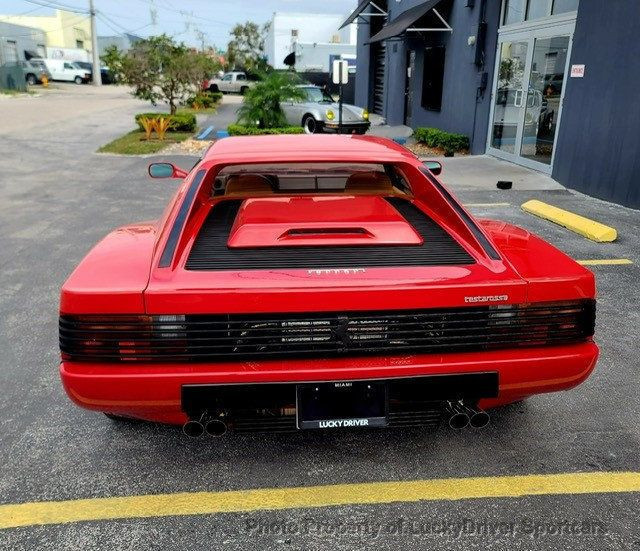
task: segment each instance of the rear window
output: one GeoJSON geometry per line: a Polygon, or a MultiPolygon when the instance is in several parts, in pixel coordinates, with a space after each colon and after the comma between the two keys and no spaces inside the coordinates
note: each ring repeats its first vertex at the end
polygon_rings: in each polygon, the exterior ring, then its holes
{"type": "Polygon", "coordinates": [[[394,186],[404,192],[408,187],[399,174],[390,166],[374,163],[328,163],[291,163],[234,165],[226,167],[218,173],[214,186],[214,195],[245,192],[279,193],[346,192],[353,191],[392,192],[394,186]]]}

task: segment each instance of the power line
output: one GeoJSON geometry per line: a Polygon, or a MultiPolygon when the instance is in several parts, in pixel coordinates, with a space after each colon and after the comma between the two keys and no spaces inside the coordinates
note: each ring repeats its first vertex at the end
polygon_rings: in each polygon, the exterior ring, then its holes
{"type": "Polygon", "coordinates": [[[15,17],[20,17],[25,16],[41,9],[43,8],[41,7],[40,6],[35,8],[19,14],[13,14],[10,16],[15,17]]]}
{"type": "Polygon", "coordinates": [[[68,5],[57,2],[50,2],[43,0],[24,0],[25,2],[44,7],[61,10],[75,12],[73,13],[89,14],[88,10],[84,10],[75,6],[68,5]]]}
{"type": "Polygon", "coordinates": [[[189,17],[193,19],[197,19],[199,21],[206,21],[211,23],[215,25],[226,27],[236,24],[235,22],[233,23],[210,19],[199,15],[196,16],[193,12],[187,12],[186,10],[182,10],[169,8],[165,6],[154,3],[153,0],[139,0],[153,7],[176,13],[185,17],[189,17]]]}
{"type": "Polygon", "coordinates": [[[101,19],[102,22],[106,24],[109,28],[118,34],[124,34],[122,33],[132,34],[145,28],[151,26],[151,23],[148,23],[140,27],[133,29],[128,29],[124,27],[109,17],[102,11],[96,11],[97,16],[101,19]],[[122,30],[115,29],[114,25],[120,29],[122,30]]]}
{"type": "Polygon", "coordinates": [[[109,22],[104,16],[101,12],[97,12],[96,15],[102,22],[114,32],[118,35],[124,34],[119,30],[112,26],[109,22]]]}

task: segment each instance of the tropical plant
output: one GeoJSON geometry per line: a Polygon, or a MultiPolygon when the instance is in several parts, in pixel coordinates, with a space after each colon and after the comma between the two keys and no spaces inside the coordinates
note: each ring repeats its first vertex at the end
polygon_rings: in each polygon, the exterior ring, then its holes
{"type": "Polygon", "coordinates": [[[205,54],[192,51],[183,43],[177,43],[170,37],[164,34],[137,41],[128,52],[124,53],[112,47],[103,58],[114,72],[119,81],[133,87],[133,96],[150,101],[154,106],[159,102],[168,103],[172,116],[176,112],[178,103],[199,90],[203,81],[208,78],[220,68],[219,63],[205,54]]]}
{"type": "MultiPolygon", "coordinates": [[[[169,132],[193,132],[196,128],[197,122],[194,114],[186,112],[179,112],[172,116],[171,117],[171,123],[169,127],[169,132]]],[[[169,116],[165,113],[139,113],[135,115],[135,122],[142,131],[144,128],[141,119],[144,118],[156,119],[163,116],[169,116]]]]}
{"type": "Polygon", "coordinates": [[[159,140],[163,141],[171,123],[171,117],[160,117],[156,120],[155,129],[158,136],[159,140]]]}
{"type": "Polygon", "coordinates": [[[238,123],[242,125],[263,128],[275,128],[287,126],[287,121],[280,105],[284,100],[301,100],[306,97],[304,91],[297,86],[298,78],[295,74],[280,72],[272,72],[266,75],[265,79],[246,91],[243,104],[238,111],[238,123]]]}
{"type": "Polygon", "coordinates": [[[156,123],[155,119],[147,117],[140,117],[139,122],[142,126],[144,130],[145,134],[145,139],[150,141],[152,134],[156,127],[156,123]]]}

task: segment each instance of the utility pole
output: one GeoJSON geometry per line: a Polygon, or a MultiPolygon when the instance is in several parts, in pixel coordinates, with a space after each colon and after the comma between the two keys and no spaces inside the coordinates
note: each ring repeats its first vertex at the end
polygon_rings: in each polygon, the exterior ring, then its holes
{"type": "Polygon", "coordinates": [[[92,52],[92,63],[93,67],[92,76],[92,82],[94,86],[101,86],[102,84],[98,46],[96,24],[96,12],[93,0],[89,0],[89,8],[91,20],[91,30],[92,52]]]}

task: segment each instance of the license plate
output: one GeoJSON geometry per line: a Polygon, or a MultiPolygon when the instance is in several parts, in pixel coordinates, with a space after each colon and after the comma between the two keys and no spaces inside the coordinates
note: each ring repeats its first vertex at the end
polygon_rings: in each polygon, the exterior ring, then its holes
{"type": "Polygon", "coordinates": [[[337,381],[339,382],[299,384],[296,390],[296,404],[297,428],[302,429],[316,429],[370,427],[381,427],[387,425],[387,386],[385,382],[373,381],[337,381]]]}

